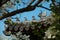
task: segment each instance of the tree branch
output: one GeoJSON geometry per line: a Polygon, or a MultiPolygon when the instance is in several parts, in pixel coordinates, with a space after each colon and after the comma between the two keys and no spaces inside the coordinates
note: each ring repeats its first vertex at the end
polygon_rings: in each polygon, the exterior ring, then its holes
{"type": "MultiPolygon", "coordinates": [[[[38,4],[42,2],[42,0],[38,0],[37,4],[36,2],[35,5],[31,6],[32,3],[28,4],[30,5],[25,8],[21,8],[23,9],[16,10],[10,13],[8,13],[5,15],[1,17],[0,16],[0,20],[4,19],[5,18],[10,17],[17,14],[25,12],[32,11],[36,8],[38,4]]],[[[33,0],[33,2],[34,2],[34,1],[33,0]]]]}
{"type": "Polygon", "coordinates": [[[0,16],[0,20],[4,19],[5,18],[10,17],[17,14],[30,11],[34,10],[36,8],[34,6],[30,6],[25,8],[17,10],[16,10],[10,13],[8,13],[5,15],[1,17],[0,16]]]}
{"type": "Polygon", "coordinates": [[[37,5],[43,1],[44,0],[38,0],[37,3],[36,2],[34,6],[39,6],[37,5]]]}
{"type": "Polygon", "coordinates": [[[52,0],[51,0],[53,5],[56,7],[57,7],[54,2],[56,1],[52,0]]]}
{"type": "Polygon", "coordinates": [[[30,2],[28,6],[30,6],[33,2],[34,4],[35,0],[32,0],[31,4],[30,2]]]}
{"type": "Polygon", "coordinates": [[[36,7],[40,7],[48,10],[50,11],[52,10],[43,6],[38,6],[36,7]]]}

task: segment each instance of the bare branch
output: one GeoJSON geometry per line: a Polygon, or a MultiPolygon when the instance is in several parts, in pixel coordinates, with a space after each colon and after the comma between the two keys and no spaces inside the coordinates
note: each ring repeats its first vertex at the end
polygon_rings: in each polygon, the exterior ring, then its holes
{"type": "Polygon", "coordinates": [[[35,2],[35,5],[31,6],[31,4],[35,1],[33,1],[29,4],[30,5],[25,8],[21,8],[23,9],[16,10],[10,13],[8,13],[5,15],[1,17],[0,16],[0,20],[4,19],[5,18],[10,17],[17,14],[30,11],[34,10],[38,5],[38,4],[42,2],[44,0],[38,0],[36,4],[35,2]]]}
{"type": "Polygon", "coordinates": [[[50,11],[52,10],[43,6],[38,6],[36,7],[40,7],[48,10],[50,11]]]}
{"type": "Polygon", "coordinates": [[[57,7],[54,2],[54,0],[51,0],[53,5],[57,7]]]}
{"type": "Polygon", "coordinates": [[[39,4],[44,0],[38,0],[37,3],[36,2],[34,6],[38,6],[38,4],[39,4]]]}
{"type": "Polygon", "coordinates": [[[5,15],[1,17],[0,16],[0,20],[4,19],[5,18],[10,17],[17,14],[30,11],[34,10],[36,8],[34,6],[30,6],[25,8],[17,10],[16,10],[10,13],[8,13],[5,15]]]}
{"type": "Polygon", "coordinates": [[[29,4],[28,6],[32,6],[30,5],[35,2],[35,0],[32,0],[29,4]]]}

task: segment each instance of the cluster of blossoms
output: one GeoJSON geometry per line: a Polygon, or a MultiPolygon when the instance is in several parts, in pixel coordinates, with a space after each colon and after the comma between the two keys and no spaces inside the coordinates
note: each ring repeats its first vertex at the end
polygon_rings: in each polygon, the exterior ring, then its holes
{"type": "Polygon", "coordinates": [[[60,31],[55,29],[57,27],[53,26],[49,28],[48,29],[45,33],[45,35],[44,39],[47,40],[55,40],[57,37],[58,39],[57,35],[60,31]]]}
{"type": "MultiPolygon", "coordinates": [[[[49,24],[44,21],[39,21],[39,22],[35,20],[34,20],[30,22],[29,21],[21,22],[17,19],[16,22],[14,22],[10,19],[12,18],[8,18],[5,22],[5,30],[3,32],[6,36],[15,35],[17,37],[22,36],[19,38],[25,39],[22,37],[26,36],[27,38],[28,39],[29,39],[31,35],[34,35],[35,34],[36,36],[35,31],[37,32],[40,32],[41,29],[43,29],[47,28],[50,24],[49,24]],[[29,35],[30,35],[30,36],[29,36],[29,35]]],[[[27,20],[27,19],[26,18],[26,20],[27,20]]]]}
{"type": "MultiPolygon", "coordinates": [[[[44,16],[41,18],[42,20],[40,20],[39,21],[35,19],[35,17],[34,16],[32,16],[33,20],[32,21],[28,21],[26,17],[24,17],[25,18],[25,21],[24,22],[20,22],[20,20],[18,18],[16,18],[16,21],[14,22],[11,20],[11,18],[7,18],[6,21],[4,22],[5,23],[5,30],[3,32],[7,36],[13,35],[16,36],[18,39],[26,39],[26,40],[29,40],[31,39],[34,40],[35,39],[35,40],[39,40],[40,38],[36,37],[38,36],[41,37],[44,36],[46,34],[44,33],[50,25],[45,19],[43,20],[43,18],[45,18],[45,16],[44,16]],[[38,38],[38,39],[35,39],[35,38],[38,38]],[[32,36],[34,36],[32,37],[32,36]],[[45,20],[45,21],[44,20],[45,20]]],[[[40,17],[40,16],[39,16],[40,17]]]]}
{"type": "Polygon", "coordinates": [[[15,37],[15,35],[11,35],[12,39],[13,40],[31,40],[29,39],[30,35],[25,35],[27,34],[22,35],[22,32],[18,32],[18,34],[17,32],[15,37]]]}

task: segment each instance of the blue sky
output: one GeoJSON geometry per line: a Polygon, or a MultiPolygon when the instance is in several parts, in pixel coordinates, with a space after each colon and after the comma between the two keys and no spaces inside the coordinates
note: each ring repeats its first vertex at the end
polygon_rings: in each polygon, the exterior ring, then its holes
{"type": "MultiPolygon", "coordinates": [[[[25,12],[20,14],[18,14],[12,17],[16,17],[16,16],[20,18],[21,21],[24,21],[24,17],[27,17],[28,20],[32,20],[32,16],[36,16],[34,17],[38,20],[39,19],[38,15],[42,10],[42,12],[46,11],[48,17],[50,15],[50,11],[46,10],[47,9],[37,7],[35,10],[29,12],[25,12]]],[[[3,35],[3,32],[2,32],[4,29],[4,20],[6,19],[0,21],[0,35],[3,35]]],[[[44,6],[48,8],[50,7],[50,4],[49,6],[50,2],[48,3],[46,2],[42,4],[44,5],[42,6],[44,6]]],[[[17,8],[18,7],[18,10],[20,8],[24,8],[22,7],[24,6],[20,7],[19,8],[17,4],[16,7],[13,9],[16,10],[17,8]]],[[[10,9],[9,9],[9,11],[14,11],[10,9]]],[[[14,20],[14,19],[13,18],[13,20],[14,20]]]]}

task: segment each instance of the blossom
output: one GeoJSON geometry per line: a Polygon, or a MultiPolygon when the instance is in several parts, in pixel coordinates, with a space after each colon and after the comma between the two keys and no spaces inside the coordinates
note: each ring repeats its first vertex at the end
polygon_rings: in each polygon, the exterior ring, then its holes
{"type": "Polygon", "coordinates": [[[17,40],[16,36],[15,35],[11,35],[12,39],[13,40],[17,40]]]}
{"type": "Polygon", "coordinates": [[[31,29],[35,29],[35,25],[33,25],[32,24],[31,29]]]}
{"type": "Polygon", "coordinates": [[[3,32],[6,36],[10,36],[11,35],[11,31],[3,31],[3,32]]]}
{"type": "Polygon", "coordinates": [[[28,37],[25,33],[22,38],[22,39],[29,40],[29,36],[30,38],[29,34],[28,37]]]}
{"type": "Polygon", "coordinates": [[[48,36],[48,39],[50,39],[52,35],[50,33],[48,36]]]}
{"type": "Polygon", "coordinates": [[[52,38],[55,38],[57,36],[52,36],[52,38]]]}
{"type": "Polygon", "coordinates": [[[25,29],[27,32],[29,30],[29,26],[26,26],[25,29]]]}
{"type": "Polygon", "coordinates": [[[5,27],[6,30],[8,27],[8,25],[7,24],[4,25],[5,27]]]}
{"type": "Polygon", "coordinates": [[[20,28],[19,26],[19,31],[23,31],[23,26],[21,26],[20,28]]]}

